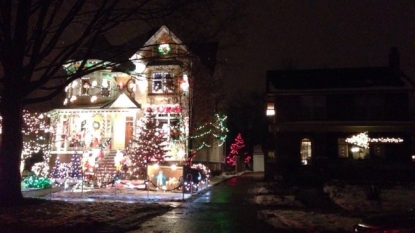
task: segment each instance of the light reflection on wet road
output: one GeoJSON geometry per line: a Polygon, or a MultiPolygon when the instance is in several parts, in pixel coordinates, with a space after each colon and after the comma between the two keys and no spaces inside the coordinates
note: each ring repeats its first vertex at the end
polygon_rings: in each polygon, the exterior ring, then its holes
{"type": "Polygon", "coordinates": [[[190,233],[194,232],[201,233],[227,233],[236,232],[240,233],[247,232],[251,233],[268,232],[275,232],[275,229],[258,220],[257,215],[257,207],[252,204],[253,196],[248,192],[255,186],[255,180],[252,174],[248,173],[241,176],[233,177],[213,187],[208,191],[191,202],[186,202],[163,215],[152,219],[144,223],[140,229],[130,233],[148,232],[159,233],[165,232],[178,233],[190,233]]]}

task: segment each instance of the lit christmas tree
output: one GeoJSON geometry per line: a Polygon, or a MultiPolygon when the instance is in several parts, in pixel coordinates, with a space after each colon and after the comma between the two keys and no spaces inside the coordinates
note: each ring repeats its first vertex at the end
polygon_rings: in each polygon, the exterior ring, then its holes
{"type": "Polygon", "coordinates": [[[58,158],[57,156],[55,163],[55,165],[52,170],[50,177],[53,178],[58,179],[62,179],[68,176],[69,173],[71,169],[72,165],[71,163],[64,163],[60,162],[59,156],[58,158]]]}
{"type": "Polygon", "coordinates": [[[23,148],[21,158],[22,162],[26,163],[24,168],[29,168],[29,170],[35,172],[36,175],[41,176],[47,176],[49,169],[49,162],[50,158],[49,147],[49,140],[50,133],[49,129],[48,118],[43,115],[45,114],[37,113],[31,113],[25,109],[23,112],[23,124],[22,128],[23,138],[23,148]],[[36,156],[41,152],[42,156],[36,156]]]}
{"type": "Polygon", "coordinates": [[[134,137],[131,144],[129,149],[127,151],[132,167],[132,177],[137,178],[141,178],[145,179],[147,175],[147,165],[150,163],[158,163],[164,161],[165,151],[165,145],[162,144],[166,141],[164,133],[161,129],[158,128],[159,123],[156,119],[152,109],[148,108],[146,113],[146,117],[140,122],[136,131],[138,133],[134,137]]]}
{"type": "Polygon", "coordinates": [[[72,163],[71,172],[70,176],[73,178],[81,178],[82,176],[81,159],[79,154],[74,154],[71,159],[71,165],[72,163]]]}
{"type": "Polygon", "coordinates": [[[239,150],[245,147],[244,141],[242,138],[241,134],[239,133],[235,139],[234,143],[231,144],[230,149],[230,153],[227,155],[226,159],[226,163],[231,166],[235,166],[236,164],[236,157],[239,153],[239,150]]]}

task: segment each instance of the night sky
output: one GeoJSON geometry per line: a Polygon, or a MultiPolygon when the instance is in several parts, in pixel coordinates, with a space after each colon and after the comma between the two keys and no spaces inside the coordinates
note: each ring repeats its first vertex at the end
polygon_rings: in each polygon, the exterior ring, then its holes
{"type": "Polygon", "coordinates": [[[259,91],[265,90],[265,81],[266,71],[272,69],[282,69],[282,60],[289,61],[297,69],[380,66],[388,66],[388,56],[391,47],[397,47],[400,52],[402,71],[415,80],[415,1],[410,0],[271,0],[248,0],[246,31],[244,41],[239,46],[223,52],[222,58],[226,59],[231,64],[236,64],[238,68],[233,67],[228,78],[228,90],[235,93],[240,90],[259,91]]]}

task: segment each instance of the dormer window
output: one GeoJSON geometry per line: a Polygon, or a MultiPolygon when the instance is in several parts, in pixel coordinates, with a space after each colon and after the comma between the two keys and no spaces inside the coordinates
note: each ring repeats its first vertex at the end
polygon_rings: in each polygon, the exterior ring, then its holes
{"type": "Polygon", "coordinates": [[[110,86],[110,83],[108,79],[104,79],[102,80],[101,89],[101,96],[105,97],[109,97],[110,95],[110,90],[109,92],[110,88],[109,90],[110,86]]]}
{"type": "Polygon", "coordinates": [[[167,72],[155,72],[157,73],[153,73],[152,82],[151,93],[174,93],[175,86],[174,84],[174,80],[172,74],[167,72]]]}
{"type": "Polygon", "coordinates": [[[89,83],[89,79],[82,79],[81,91],[81,95],[83,96],[87,96],[89,95],[89,91],[91,87],[91,84],[89,83]]]}

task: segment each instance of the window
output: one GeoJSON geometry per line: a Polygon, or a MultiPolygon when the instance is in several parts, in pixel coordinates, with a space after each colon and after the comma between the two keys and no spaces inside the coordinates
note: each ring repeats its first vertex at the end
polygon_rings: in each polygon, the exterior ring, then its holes
{"type": "Polygon", "coordinates": [[[107,79],[103,79],[101,85],[101,96],[105,97],[109,97],[110,95],[110,81],[107,79]]]}
{"type": "Polygon", "coordinates": [[[274,116],[275,114],[275,112],[274,103],[267,103],[267,107],[266,114],[268,116],[274,116]]]}
{"type": "Polygon", "coordinates": [[[175,86],[174,84],[174,80],[172,74],[165,72],[156,72],[158,73],[153,73],[152,82],[152,88],[151,92],[154,93],[174,93],[175,86]]]}
{"type": "Polygon", "coordinates": [[[311,151],[312,153],[311,145],[311,141],[307,138],[303,138],[301,142],[301,161],[303,165],[307,165],[309,162],[311,158],[311,151]]]}
{"type": "Polygon", "coordinates": [[[302,96],[300,97],[301,109],[301,117],[304,119],[325,119],[326,115],[326,97],[324,96],[302,96]]]}
{"type": "Polygon", "coordinates": [[[89,78],[87,78],[83,79],[85,78],[81,79],[81,95],[84,96],[88,96],[90,95],[89,90],[90,92],[91,84],[89,78]]]}
{"type": "Polygon", "coordinates": [[[338,156],[341,158],[347,158],[348,156],[348,145],[345,139],[346,138],[339,138],[338,141],[338,156]]]}

